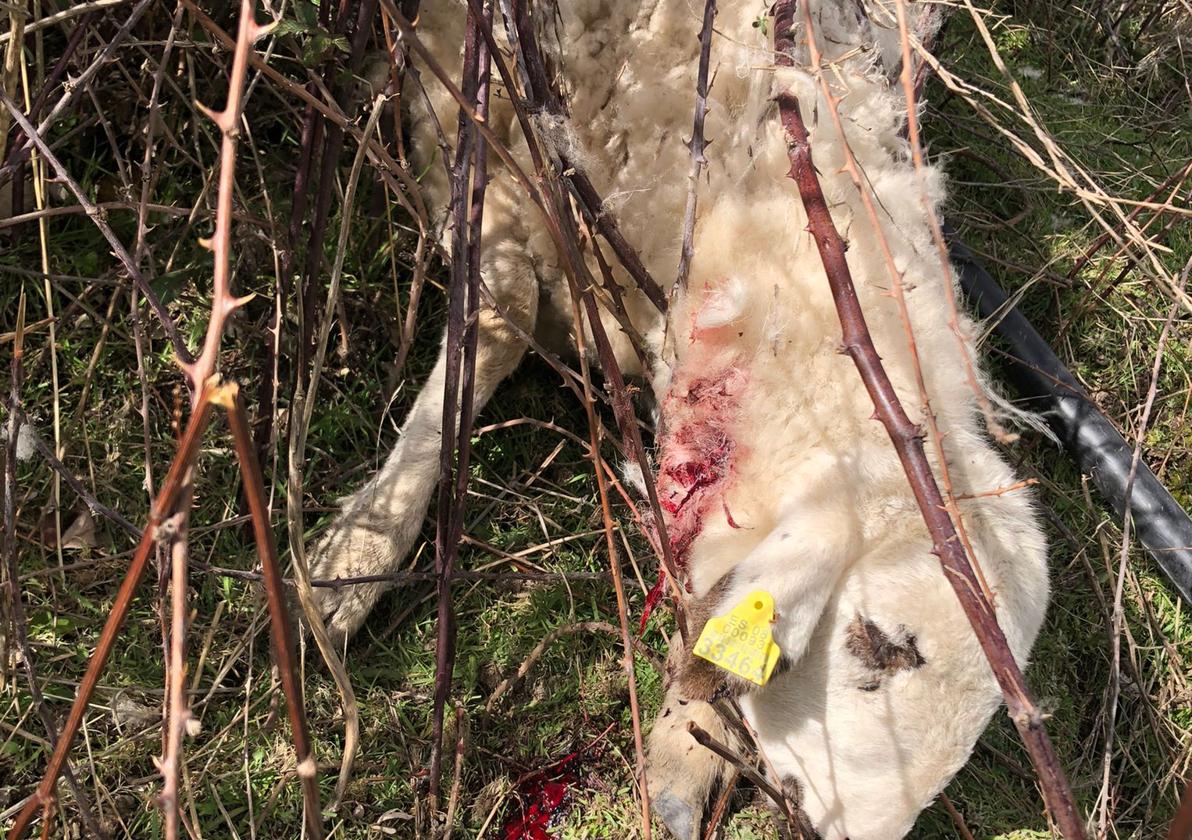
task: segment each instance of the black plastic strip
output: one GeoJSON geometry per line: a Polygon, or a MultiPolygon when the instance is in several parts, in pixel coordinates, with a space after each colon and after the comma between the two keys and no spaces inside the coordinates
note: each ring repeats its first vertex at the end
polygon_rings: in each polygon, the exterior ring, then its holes
{"type": "MultiPolygon", "coordinates": [[[[1124,514],[1127,486],[1133,450],[1111,422],[1103,415],[1044,340],[1020,312],[1008,304],[1007,296],[983,267],[969,248],[950,235],[950,252],[966,297],[982,319],[999,318],[994,331],[1008,344],[1009,377],[1026,401],[1025,408],[1043,416],[1071,455],[1111,505],[1120,522],[1124,514]]],[[[1137,539],[1145,547],[1186,602],[1192,604],[1192,519],[1141,460],[1130,492],[1130,510],[1137,539]]]]}

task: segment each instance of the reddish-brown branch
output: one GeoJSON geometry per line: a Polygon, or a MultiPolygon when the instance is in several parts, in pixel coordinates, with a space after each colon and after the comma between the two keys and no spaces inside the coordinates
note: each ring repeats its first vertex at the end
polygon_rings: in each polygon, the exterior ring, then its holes
{"type": "Polygon", "coordinates": [[[244,487],[244,492],[251,517],[270,618],[270,626],[274,655],[287,705],[297,761],[297,771],[303,791],[304,812],[308,833],[317,840],[324,837],[315,759],[312,751],[304,708],[303,690],[296,666],[294,629],[287,612],[285,587],[267,507],[261,470],[250,433],[246,412],[238,388],[232,385],[221,390],[218,401],[227,411],[244,487]]]}
{"type": "MultiPolygon", "coordinates": [[[[214,232],[210,241],[205,243],[213,255],[213,289],[210,316],[201,352],[193,362],[180,361],[180,365],[189,382],[193,407],[213,383],[226,321],[249,298],[237,299],[231,294],[231,234],[236,157],[249,55],[254,41],[269,29],[254,22],[252,0],[241,0],[239,28],[230,76],[226,106],[219,113],[199,105],[221,131],[220,162],[214,232]]],[[[164,782],[160,798],[164,814],[164,827],[167,840],[176,840],[180,831],[179,794],[182,769],[182,744],[190,715],[184,688],[187,622],[188,554],[188,534],[193,478],[193,464],[184,474],[183,485],[170,536],[171,621],[166,671],[168,714],[164,747],[160,767],[164,782]]]]}
{"type": "MultiPolygon", "coordinates": [[[[813,28],[814,23],[808,7],[804,4],[803,13],[809,57],[845,158],[843,170],[851,179],[864,208],[889,278],[892,296],[897,305],[930,442],[936,455],[940,482],[949,513],[965,552],[970,557],[985,597],[993,603],[994,597],[970,543],[965,523],[955,499],[953,484],[941,433],[926,382],[907,299],[907,289],[883,226],[876,200],[849,143],[840,109],[840,102],[821,70],[822,60],[813,28]]],[[[951,268],[938,221],[927,196],[923,159],[917,148],[918,132],[912,104],[908,121],[915,168],[920,180],[920,200],[923,211],[936,234],[944,292],[949,311],[949,325],[954,334],[970,386],[985,415],[987,427],[993,436],[1004,442],[1011,440],[998,424],[971,362],[969,350],[959,326],[959,317],[953,292],[951,268]]],[[[909,36],[904,19],[902,23],[904,56],[903,77],[908,102],[913,102],[910,86],[909,36]]]]}
{"type": "MultiPolygon", "coordinates": [[[[812,161],[808,135],[796,96],[787,92],[778,97],[780,117],[787,139],[791,167],[789,175],[797,186],[808,217],[808,227],[819,251],[843,331],[843,350],[854,362],[902,464],[942,566],[968,618],[1000,686],[1011,717],[1034,762],[1048,808],[1067,838],[1084,838],[1084,828],[1067,781],[1046,732],[1043,715],[1033,701],[1022,674],[970,562],[962,546],[925,453],[922,434],[906,414],[873,344],[845,256],[845,247],[832,218],[812,161]]],[[[792,51],[794,0],[782,0],[774,7],[776,44],[780,59],[792,51]]]]}
{"type": "Polygon", "coordinates": [[[211,409],[210,390],[202,393],[189,421],[161,490],[153,505],[148,522],[103,628],[49,762],[44,776],[36,791],[17,816],[9,835],[9,840],[19,840],[24,837],[30,823],[39,809],[53,801],[55,783],[64,766],[100,676],[115,644],[116,638],[131,606],[133,595],[147,567],[150,554],[162,527],[175,509],[183,489],[185,475],[191,470],[211,409]]]}
{"type": "Polygon", "coordinates": [[[958,832],[960,833],[962,840],[975,840],[964,819],[963,815],[959,812],[946,793],[940,793],[940,801],[947,812],[958,832]]]}

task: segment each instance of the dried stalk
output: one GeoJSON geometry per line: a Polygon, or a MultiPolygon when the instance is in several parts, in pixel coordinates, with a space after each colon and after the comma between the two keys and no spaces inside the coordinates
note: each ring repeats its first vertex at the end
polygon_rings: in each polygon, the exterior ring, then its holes
{"type": "MultiPolygon", "coordinates": [[[[966,555],[970,558],[985,597],[993,605],[995,598],[973,549],[956,498],[941,433],[928,391],[911,320],[902,273],[898,268],[883,227],[877,205],[848,141],[839,107],[840,102],[821,71],[822,57],[815,38],[810,10],[805,4],[803,8],[809,56],[825,100],[845,157],[844,171],[850,176],[864,207],[883,257],[890,283],[892,295],[898,307],[916,384],[931,442],[936,455],[942,488],[949,516],[954,523],[966,555]]],[[[949,308],[949,324],[959,345],[970,385],[978,401],[985,401],[987,426],[992,434],[1008,444],[1012,439],[997,423],[972,365],[959,323],[959,317],[953,292],[951,267],[938,222],[928,201],[922,155],[914,158],[920,185],[920,198],[923,210],[939,237],[936,241],[946,298],[949,308]]],[[[913,85],[909,73],[910,64],[904,62],[903,77],[908,88],[913,85]]],[[[918,140],[917,121],[912,114],[909,125],[914,128],[913,137],[918,140]]],[[[778,63],[790,60],[779,54],[778,63]]],[[[903,46],[909,50],[909,41],[904,37],[903,46]]]]}
{"type": "MultiPolygon", "coordinates": [[[[1106,744],[1102,762],[1102,781],[1095,812],[1099,812],[1098,828],[1101,837],[1108,837],[1110,816],[1111,780],[1114,733],[1118,711],[1121,676],[1121,638],[1125,621],[1123,598],[1131,538],[1133,490],[1157,394],[1162,364],[1167,344],[1179,307],[1177,302],[1171,306],[1158,338],[1150,380],[1143,407],[1126,482],[1122,518],[1122,535],[1117,576],[1115,583],[1111,629],[1111,669],[1105,728],[1106,744]]],[[[1192,264],[1191,259],[1186,265],[1179,284],[1181,290],[1185,287],[1192,264]]]]}
{"type": "MultiPolygon", "coordinates": [[[[844,244],[832,219],[812,160],[807,130],[802,118],[798,98],[789,92],[778,96],[780,118],[786,135],[791,168],[789,175],[797,186],[808,217],[808,227],[817,245],[842,326],[844,351],[853,360],[903,466],[944,571],[970,621],[1005,698],[1010,716],[1034,761],[1047,806],[1065,836],[1077,840],[1084,837],[1084,829],[1065,776],[1046,733],[1043,715],[1035,705],[991,606],[962,547],[925,453],[921,431],[908,419],[873,344],[844,253],[844,244]]],[[[775,7],[776,46],[781,57],[792,49],[793,0],[781,0],[775,7]]]]}
{"type": "Polygon", "coordinates": [[[780,810],[790,826],[795,829],[799,824],[797,816],[791,805],[789,798],[765,776],[726,745],[717,740],[693,721],[688,721],[687,730],[698,743],[724,760],[741,775],[748,779],[770,798],[780,810]]]}
{"type": "Polygon", "coordinates": [[[350,172],[342,210],[342,221],[327,296],[328,301],[317,337],[308,385],[300,370],[296,374],[296,383],[291,405],[291,422],[288,455],[287,502],[288,535],[293,561],[296,594],[314,640],[337,685],[345,718],[344,749],[332,807],[337,807],[346,791],[359,742],[359,710],[347,671],[333,646],[313,596],[304,542],[302,472],[305,456],[306,439],[312,417],[338,294],[355,196],[369,141],[381,114],[382,96],[375,100],[350,172]]]}
{"type": "MultiPolygon", "coordinates": [[[[50,72],[46,77],[31,105],[28,114],[31,121],[37,119],[48,98],[49,94],[61,81],[74,55],[97,16],[95,11],[88,13],[76,24],[50,72]]],[[[24,131],[18,131],[11,138],[11,155],[15,158],[18,148],[25,139],[24,131]]],[[[25,34],[36,31],[46,18],[25,25],[25,34]]],[[[23,179],[19,177],[20,173],[16,172],[12,181],[14,189],[22,185],[23,179]]],[[[15,209],[20,207],[21,203],[14,200],[11,206],[15,209]]],[[[19,167],[19,163],[9,163],[15,167],[19,167]]],[[[0,142],[0,151],[6,147],[0,142]]],[[[4,37],[12,34],[7,32],[4,37]]]]}
{"type": "Polygon", "coordinates": [[[461,705],[457,705],[455,718],[456,734],[455,757],[453,770],[452,785],[449,795],[445,818],[442,840],[450,840],[457,811],[462,783],[463,762],[466,749],[465,726],[465,708],[461,705]]]}
{"type": "MultiPolygon", "coordinates": [[[[1103,231],[1084,251],[1074,262],[1066,277],[1070,281],[1074,281],[1080,272],[1093,258],[1113,237],[1111,233],[1103,231]]],[[[1192,173],[1192,160],[1174,172],[1143,200],[1148,204],[1159,198],[1164,191],[1174,187],[1177,194],[1185,179],[1192,173]]],[[[1138,204],[1126,216],[1127,222],[1132,223],[1145,208],[1145,204],[1138,204]]],[[[1175,194],[1169,196],[1164,205],[1170,204],[1175,194]]],[[[1146,232],[1144,226],[1141,232],[1146,232]]],[[[1118,253],[1122,253],[1120,247],[1118,253]]]]}
{"type": "Polygon", "coordinates": [[[691,158],[687,199],[684,216],[680,257],[675,285],[671,289],[672,300],[685,292],[693,253],[693,243],[697,204],[697,193],[700,174],[707,165],[705,153],[707,144],[704,133],[709,81],[710,52],[714,21],[717,11],[716,0],[705,0],[703,19],[699,36],[700,50],[696,86],[696,99],[692,135],[689,144],[691,158]]]}
{"type": "MultiPolygon", "coordinates": [[[[948,325],[955,338],[969,386],[983,415],[987,430],[998,441],[1006,445],[1017,440],[1017,435],[1007,432],[999,421],[977,373],[967,340],[961,329],[949,253],[940,222],[929,199],[923,151],[919,130],[915,69],[910,42],[910,29],[907,17],[907,0],[895,0],[902,58],[901,80],[907,112],[907,135],[911,148],[913,163],[919,185],[920,204],[928,222],[939,260],[942,282],[948,309],[948,325]]],[[[962,530],[959,513],[953,494],[949,491],[950,512],[962,530]]],[[[972,554],[966,535],[962,533],[968,552],[972,554]]],[[[946,470],[944,458],[940,457],[941,470],[946,470]]],[[[945,477],[945,483],[950,485],[950,481],[945,477]]],[[[813,41],[809,33],[809,43],[813,41]]]]}
{"type": "MultiPolygon", "coordinates": [[[[436,666],[433,703],[429,795],[431,813],[437,812],[440,792],[444,715],[454,667],[456,627],[451,591],[453,573],[463,526],[472,419],[479,297],[481,243],[480,236],[487,176],[487,144],[460,109],[451,183],[451,209],[453,218],[452,265],[445,349],[445,366],[435,558],[437,581],[437,617],[436,666]],[[473,187],[468,200],[469,182],[473,187]]],[[[491,55],[479,29],[484,25],[491,27],[491,3],[485,10],[469,8],[465,38],[461,91],[472,104],[477,119],[483,121],[487,115],[491,55]]]]}

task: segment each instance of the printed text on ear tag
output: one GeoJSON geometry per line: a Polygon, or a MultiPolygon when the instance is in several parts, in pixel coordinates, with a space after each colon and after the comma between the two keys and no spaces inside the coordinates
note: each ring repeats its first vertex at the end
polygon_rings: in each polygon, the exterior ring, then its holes
{"type": "Polygon", "coordinates": [[[772,640],[771,625],[775,615],[773,597],[763,589],[751,593],[725,615],[709,618],[694,648],[694,654],[741,678],[762,686],[767,683],[781,655],[780,647],[772,640]]]}

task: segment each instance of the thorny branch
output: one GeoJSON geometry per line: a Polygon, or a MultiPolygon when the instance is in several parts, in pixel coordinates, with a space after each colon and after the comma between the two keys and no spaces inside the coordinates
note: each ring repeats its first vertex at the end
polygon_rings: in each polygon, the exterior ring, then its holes
{"type": "MultiPolygon", "coordinates": [[[[808,217],[808,227],[820,254],[842,326],[844,350],[853,360],[903,466],[944,571],[957,596],[990,663],[1008,707],[1008,711],[1034,762],[1049,810],[1065,836],[1077,840],[1084,838],[1084,827],[1065,776],[1046,733],[1043,716],[1032,699],[1021,672],[957,534],[926,456],[921,433],[905,412],[873,344],[845,256],[844,244],[835,226],[812,161],[809,140],[797,96],[787,91],[778,97],[781,122],[787,138],[791,178],[797,186],[808,217]]],[[[794,0],[780,0],[773,9],[778,63],[790,66],[793,62],[794,0]]]]}
{"type": "MultiPolygon", "coordinates": [[[[193,408],[214,378],[222,339],[227,318],[248,300],[232,297],[230,285],[231,233],[236,154],[248,63],[247,58],[254,41],[269,29],[254,22],[251,0],[242,0],[239,31],[230,75],[227,101],[223,110],[216,112],[200,104],[200,108],[221,131],[220,164],[214,234],[209,242],[202,242],[212,251],[214,262],[211,312],[201,352],[193,362],[181,361],[180,365],[189,382],[193,408]]],[[[170,549],[171,607],[170,638],[167,671],[168,724],[160,769],[164,779],[161,796],[167,840],[179,837],[179,807],[178,794],[182,768],[182,743],[190,715],[184,690],[187,618],[188,559],[187,536],[193,488],[194,468],[193,462],[184,474],[180,505],[173,517],[174,526],[170,549]]]]}
{"type": "MultiPolygon", "coordinates": [[[[44,136],[71,104],[78,93],[86,89],[102,67],[108,64],[116,50],[150,6],[153,0],[140,0],[130,12],[128,17],[95,58],[81,74],[71,80],[71,84],[64,86],[63,93],[48,114],[37,126],[36,133],[44,136]]],[[[4,164],[0,169],[0,184],[12,178],[16,168],[34,148],[33,135],[22,126],[25,137],[24,143],[14,143],[4,164]]]]}
{"type": "Polygon", "coordinates": [[[147,524],[119,590],[77,691],[75,698],[47,766],[46,772],[36,791],[17,816],[9,834],[9,840],[21,840],[37,811],[55,801],[54,789],[102,672],[113,649],[119,632],[130,608],[135,591],[146,569],[159,532],[174,510],[182,490],[184,475],[190,470],[197,452],[202,432],[208,421],[211,405],[209,391],[204,391],[201,395],[180,442],[172,464],[158,496],[155,500],[147,524]]]}
{"type": "Polygon", "coordinates": [[[685,292],[693,253],[693,243],[697,204],[697,193],[700,174],[707,164],[705,152],[707,144],[704,131],[709,83],[708,79],[713,26],[717,10],[716,0],[705,0],[703,20],[699,36],[700,50],[696,86],[696,98],[692,134],[689,144],[691,159],[687,199],[684,214],[680,260],[675,284],[671,291],[672,299],[685,292]]]}
{"type": "MultiPolygon", "coordinates": [[[[211,314],[202,351],[194,361],[179,360],[192,386],[192,414],[158,497],[153,502],[151,514],[86,671],[41,783],[17,816],[9,836],[14,840],[22,839],[38,809],[49,810],[54,800],[54,789],[104,667],[159,537],[172,543],[172,622],[166,675],[169,716],[160,768],[164,778],[161,798],[167,839],[179,837],[178,793],[181,770],[181,745],[189,715],[184,687],[187,568],[186,536],[198,447],[215,403],[229,410],[253,516],[268,593],[275,650],[292,722],[309,832],[315,839],[322,836],[317,787],[297,675],[290,653],[292,639],[281,591],[281,578],[264,501],[260,474],[253,455],[243,408],[236,400],[236,386],[220,386],[215,374],[220,344],[227,318],[246,300],[233,298],[230,291],[230,252],[235,156],[251,43],[269,28],[254,23],[251,0],[243,0],[226,107],[219,113],[204,109],[222,131],[215,234],[208,245],[214,256],[214,287],[211,314]]],[[[60,172],[44,142],[6,97],[4,101],[32,140],[60,172]]],[[[121,258],[132,275],[136,268],[126,251],[121,258]]]]}
{"type": "MultiPolygon", "coordinates": [[[[452,238],[452,262],[445,350],[445,366],[435,558],[438,592],[435,684],[432,711],[432,736],[429,787],[429,801],[432,814],[438,811],[440,789],[444,716],[454,668],[456,626],[451,591],[453,574],[464,520],[469,461],[478,332],[482,219],[487,178],[488,145],[460,109],[451,184],[452,238]]],[[[468,8],[461,91],[472,103],[477,120],[484,121],[488,112],[491,54],[480,32],[482,26],[491,29],[492,9],[491,1],[483,10],[468,8]]]]}

